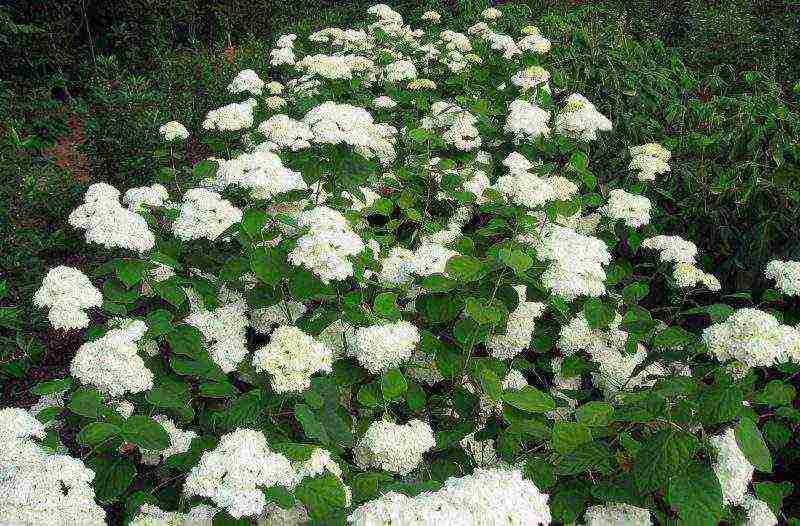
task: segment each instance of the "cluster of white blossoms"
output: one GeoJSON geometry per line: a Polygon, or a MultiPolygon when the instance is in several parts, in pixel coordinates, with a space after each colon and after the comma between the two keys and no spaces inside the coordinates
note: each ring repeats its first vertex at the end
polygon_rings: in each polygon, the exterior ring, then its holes
{"type": "Polygon", "coordinates": [[[227,88],[229,92],[234,94],[247,93],[257,96],[261,95],[265,85],[265,83],[253,69],[247,69],[239,72],[234,78],[227,88]]]}
{"type": "Polygon", "coordinates": [[[172,232],[179,240],[192,240],[204,238],[212,241],[217,239],[222,233],[234,224],[241,222],[243,215],[241,210],[215,192],[204,188],[193,188],[185,193],[179,215],[172,226],[172,232]]]}
{"type": "Polygon", "coordinates": [[[423,455],[434,447],[436,442],[430,425],[420,420],[413,420],[403,425],[381,420],[377,420],[371,424],[354,449],[354,458],[357,465],[362,469],[376,468],[401,475],[407,475],[416,469],[423,460],[423,455]]]}
{"type": "Polygon", "coordinates": [[[347,342],[348,354],[354,357],[367,369],[374,374],[378,374],[401,364],[410,358],[420,341],[420,334],[415,325],[403,320],[393,322],[388,322],[357,329],[350,337],[347,342]]]}
{"type": "Polygon", "coordinates": [[[313,135],[313,142],[320,144],[346,144],[352,146],[356,152],[367,158],[375,158],[384,164],[389,164],[395,160],[396,154],[393,142],[398,129],[390,125],[374,122],[373,118],[366,109],[346,104],[338,104],[329,100],[308,111],[302,120],[310,129],[313,135]]]}
{"type": "Polygon", "coordinates": [[[48,308],[48,320],[54,328],[67,330],[87,327],[89,323],[89,317],[85,311],[93,307],[100,307],[103,302],[102,293],[92,283],[88,277],[80,270],[62,265],[49,270],[43,281],[41,286],[34,295],[32,303],[39,308],[48,308]]]}
{"type": "Polygon", "coordinates": [[[208,112],[202,124],[203,129],[209,130],[228,131],[236,131],[249,128],[253,126],[254,118],[254,110],[257,105],[256,99],[250,98],[243,102],[239,103],[232,103],[217,109],[212,110],[208,112]]]}
{"type": "Polygon", "coordinates": [[[293,326],[284,325],[277,328],[271,334],[269,343],[256,350],[253,357],[253,365],[256,371],[268,373],[271,379],[271,385],[275,392],[279,393],[304,391],[311,386],[311,376],[319,372],[330,373],[332,369],[332,351],[323,343],[293,326]]]}
{"type": "Polygon", "coordinates": [[[549,52],[552,47],[552,42],[541,34],[540,30],[534,26],[525,26],[521,32],[525,35],[517,44],[518,48],[524,52],[533,52],[541,55],[549,52]]]}
{"type": "Polygon", "coordinates": [[[179,429],[169,417],[162,415],[154,415],[153,420],[161,424],[168,434],[170,441],[170,446],[161,451],[141,449],[142,463],[150,465],[157,465],[162,461],[174,455],[184,453],[189,450],[192,440],[198,437],[197,433],[190,430],[186,431],[179,429]]]}
{"type": "Polygon", "coordinates": [[[609,194],[607,204],[598,210],[604,215],[615,220],[621,220],[628,226],[634,228],[649,224],[650,220],[651,203],[649,199],[643,196],[629,193],[621,189],[614,189],[609,194]]]}
{"type": "Polygon", "coordinates": [[[270,199],[276,195],[294,190],[305,190],[309,187],[304,181],[300,172],[294,171],[284,166],[279,156],[272,152],[265,149],[260,149],[251,153],[244,153],[230,160],[221,160],[213,183],[214,187],[221,190],[231,185],[250,190],[251,196],[255,199],[270,199]]]}
{"type": "Polygon", "coordinates": [[[214,517],[217,513],[217,509],[211,506],[205,505],[199,505],[194,507],[187,513],[173,512],[169,512],[162,510],[156,506],[149,504],[143,504],[135,517],[129,524],[129,526],[212,526],[214,517]]]}
{"type": "Polygon", "coordinates": [[[534,140],[541,136],[549,136],[551,132],[548,123],[550,119],[550,113],[536,105],[522,99],[518,99],[509,104],[508,113],[504,127],[504,131],[511,136],[515,145],[534,140]]]}
{"type": "Polygon", "coordinates": [[[477,118],[468,111],[455,104],[445,101],[437,101],[432,104],[430,115],[422,118],[421,127],[427,130],[434,130],[439,133],[442,140],[459,150],[468,151],[479,148],[482,142],[478,129],[476,128],[477,118]]]}
{"type": "Polygon", "coordinates": [[[374,62],[370,59],[366,57],[358,55],[335,55],[317,54],[306,56],[294,65],[297,69],[311,76],[317,76],[328,80],[350,79],[354,78],[357,74],[365,75],[374,70],[375,66],[374,62]]]}
{"type": "Polygon", "coordinates": [[[753,477],[755,467],[747,459],[738,445],[733,428],[728,428],[723,433],[709,438],[710,443],[715,452],[715,460],[712,466],[721,486],[724,505],[732,504],[737,505],[741,503],[746,495],[749,484],[753,477]]]}
{"type": "Polygon", "coordinates": [[[324,206],[319,206],[301,213],[298,218],[298,226],[309,231],[298,239],[295,247],[288,255],[289,262],[297,266],[302,266],[310,270],[325,283],[344,280],[353,275],[354,267],[348,257],[355,256],[365,249],[364,241],[352,230],[349,222],[340,212],[324,206]]]}
{"type": "Polygon", "coordinates": [[[772,314],[753,308],[742,308],[730,315],[725,321],[711,325],[703,331],[702,338],[710,353],[721,362],[735,360],[751,367],[767,367],[788,361],[800,362],[800,331],[788,325],[781,324],[772,314]]]}
{"type": "Polygon", "coordinates": [[[671,171],[668,162],[671,157],[671,152],[658,143],[649,143],[640,146],[630,147],[629,151],[632,158],[629,165],[630,171],[638,171],[637,177],[641,181],[654,181],[657,175],[671,171]]]}
{"type": "Polygon", "coordinates": [[[522,54],[522,50],[518,46],[513,37],[509,35],[495,32],[483,21],[472,26],[468,30],[468,34],[478,36],[487,42],[492,50],[502,52],[504,59],[510,60],[517,56],[522,54]]]}
{"type": "Polygon", "coordinates": [[[507,157],[504,163],[509,169],[509,174],[500,177],[495,184],[495,189],[512,202],[518,205],[533,209],[541,207],[549,201],[558,200],[569,200],[578,190],[578,185],[561,176],[541,177],[526,170],[534,165],[515,151],[507,157]]]}
{"type": "Polygon", "coordinates": [[[588,507],[584,513],[585,525],[588,526],[651,526],[652,522],[649,510],[622,503],[602,505],[596,505],[588,507]]]}
{"type": "Polygon", "coordinates": [[[101,337],[83,344],[78,350],[70,365],[71,375],[84,384],[95,387],[113,398],[129,393],[139,393],[153,388],[153,374],[146,366],[138,351],[137,342],[144,336],[148,326],[140,320],[128,320],[122,327],[111,329],[101,337]]]}
{"type": "Polygon", "coordinates": [[[270,51],[270,65],[274,67],[285,65],[295,65],[296,59],[294,52],[294,43],[297,37],[294,33],[280,36],[276,43],[276,47],[270,51]]]}
{"type": "Polygon", "coordinates": [[[542,316],[546,308],[546,304],[539,302],[530,302],[526,300],[526,287],[523,285],[515,287],[519,297],[518,307],[509,315],[505,333],[491,335],[487,342],[487,346],[493,356],[502,360],[510,359],[521,353],[530,346],[535,328],[535,320],[542,316]]]}
{"type": "Polygon", "coordinates": [[[372,102],[373,107],[377,109],[392,109],[397,106],[397,102],[390,97],[384,95],[375,98],[372,102]]]}
{"type": "Polygon", "coordinates": [[[132,211],[137,213],[144,211],[149,207],[155,208],[169,205],[169,194],[166,188],[160,184],[154,184],[150,186],[132,188],[126,191],[121,201],[132,211]]]}
{"type": "Polygon", "coordinates": [[[159,132],[165,141],[170,142],[179,139],[188,139],[190,134],[186,127],[182,123],[175,121],[171,121],[166,123],[159,128],[159,132]]]}
{"type": "Polygon", "coordinates": [[[742,524],[745,526],[777,526],[779,522],[777,518],[767,503],[759,499],[749,492],[743,499],[740,505],[745,511],[746,515],[746,521],[742,524]]]}
{"type": "Polygon", "coordinates": [[[552,520],[547,495],[542,493],[532,482],[523,479],[521,471],[499,468],[487,469],[476,469],[473,474],[459,478],[453,477],[447,479],[440,490],[435,492],[425,492],[413,497],[393,492],[386,493],[377,499],[370,501],[353,511],[347,521],[354,526],[370,526],[390,524],[431,526],[441,524],[456,526],[515,524],[530,526],[548,526],[552,520]]]}
{"type": "Polygon", "coordinates": [[[556,225],[546,225],[543,230],[541,239],[534,245],[539,259],[549,263],[542,276],[542,283],[555,294],[571,301],[579,296],[599,297],[606,292],[605,286],[606,274],[603,266],[611,262],[611,255],[606,244],[603,240],[592,236],[581,234],[570,228],[556,225]]]}
{"type": "Polygon", "coordinates": [[[563,109],[555,118],[555,128],[557,133],[573,138],[586,141],[597,140],[597,131],[611,131],[612,127],[611,121],[599,112],[591,102],[578,92],[569,96],[563,109]]]}
{"type": "Polygon", "coordinates": [[[384,66],[383,70],[383,74],[386,81],[397,83],[407,80],[411,80],[416,79],[418,75],[417,68],[411,60],[398,60],[384,66]]]}
{"type": "Polygon", "coordinates": [[[701,284],[710,290],[717,291],[721,289],[721,284],[716,277],[699,269],[695,264],[698,250],[695,244],[678,236],[660,235],[643,240],[641,247],[658,251],[660,262],[674,262],[673,277],[678,288],[690,288],[701,284]]]}
{"type": "Polygon", "coordinates": [[[191,470],[184,483],[183,492],[186,497],[198,496],[208,498],[235,518],[260,514],[264,510],[266,499],[260,487],[279,486],[290,489],[297,484],[297,476],[289,460],[284,456],[271,450],[263,433],[249,429],[238,429],[221,437],[219,444],[214,450],[205,452],[198,463],[191,470]]]}
{"type": "Polygon", "coordinates": [[[435,11],[429,10],[430,11],[425,11],[421,17],[421,20],[429,22],[433,24],[437,24],[441,21],[442,17],[439,13],[435,11]]]}
{"type": "Polygon", "coordinates": [[[784,294],[791,296],[800,296],[800,262],[796,261],[771,260],[767,265],[765,271],[765,278],[775,280],[777,289],[784,294]]]}
{"type": "Polygon", "coordinates": [[[310,141],[314,139],[314,134],[306,123],[293,119],[287,115],[283,114],[276,114],[261,123],[258,127],[258,131],[265,136],[267,142],[258,144],[257,149],[278,150],[287,148],[294,152],[311,147],[310,141]]]}
{"type": "Polygon", "coordinates": [[[90,526],[102,526],[106,524],[106,513],[95,501],[95,495],[91,484],[96,474],[81,461],[62,454],[51,454],[36,443],[35,439],[43,439],[46,433],[43,425],[30,412],[17,408],[0,409],[0,524],[19,526],[40,526],[46,524],[56,524],[90,526]]]}
{"type": "Polygon", "coordinates": [[[86,231],[86,242],[91,243],[97,243],[109,248],[121,248],[143,253],[153,248],[155,244],[155,238],[144,217],[122,206],[120,202],[120,192],[111,185],[104,183],[94,183],[88,188],[84,198],[84,203],[77,207],[69,216],[68,221],[74,228],[86,231]]]}
{"type": "MultiPolygon", "coordinates": [[[[549,94],[551,91],[549,81],[551,77],[550,73],[541,66],[531,66],[516,73],[510,80],[511,84],[515,86],[520,90],[524,92],[538,88],[540,88],[549,94]]],[[[548,118],[549,121],[549,113],[548,118]]]]}
{"type": "Polygon", "coordinates": [[[203,335],[209,355],[224,373],[228,373],[236,369],[248,353],[246,335],[246,330],[249,325],[245,303],[236,302],[224,304],[214,310],[207,310],[203,308],[196,309],[183,321],[186,323],[197,328],[203,335]]]}

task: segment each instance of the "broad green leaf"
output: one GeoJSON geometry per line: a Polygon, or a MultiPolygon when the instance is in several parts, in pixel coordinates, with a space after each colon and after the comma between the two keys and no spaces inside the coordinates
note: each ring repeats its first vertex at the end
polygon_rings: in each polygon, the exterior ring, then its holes
{"type": "Polygon", "coordinates": [[[312,520],[322,523],[336,523],[339,519],[344,520],[346,501],[345,491],[341,482],[332,473],[320,476],[305,478],[294,490],[295,496],[305,505],[312,520]]]}
{"type": "Polygon", "coordinates": [[[104,505],[114,502],[129,488],[135,477],[137,472],[133,459],[129,456],[119,456],[107,457],[103,456],[92,459],[88,462],[90,468],[96,473],[92,483],[97,501],[104,505]]]}
{"type": "Polygon", "coordinates": [[[380,384],[383,395],[386,400],[390,400],[398,398],[404,394],[408,387],[408,383],[402,373],[397,369],[390,369],[381,376],[380,384]]]}
{"type": "Polygon", "coordinates": [[[118,426],[109,423],[101,422],[93,422],[82,428],[77,437],[78,443],[92,447],[99,445],[119,435],[121,430],[118,426]]]}
{"type": "Polygon", "coordinates": [[[589,325],[593,329],[600,329],[607,328],[615,316],[616,312],[614,308],[597,298],[588,298],[584,304],[583,311],[585,317],[589,325]]]}
{"type": "Polygon", "coordinates": [[[566,421],[554,423],[552,434],[552,448],[563,455],[571,452],[585,444],[592,442],[592,436],[590,428],[583,424],[566,421]]]}
{"type": "Polygon", "coordinates": [[[330,439],[320,418],[305,404],[300,403],[295,405],[295,417],[301,425],[306,436],[312,440],[316,440],[322,443],[328,443],[330,439]]]}
{"type": "Polygon", "coordinates": [[[97,390],[88,388],[81,388],[74,392],[68,405],[68,407],[72,412],[85,417],[95,419],[99,417],[104,408],[103,397],[97,390]]]}
{"type": "Polygon", "coordinates": [[[699,442],[693,435],[674,429],[659,432],[655,435],[647,438],[635,457],[632,472],[634,483],[639,491],[643,493],[648,493],[665,487],[670,478],[683,472],[692,461],[696,451],[699,447],[699,442]]]}
{"type": "Polygon", "coordinates": [[[445,271],[448,276],[459,281],[466,282],[476,281],[482,277],[486,266],[484,262],[474,256],[462,255],[457,255],[448,260],[445,267],[445,271]]]}
{"type": "Polygon", "coordinates": [[[532,387],[528,386],[520,390],[508,390],[503,392],[502,397],[503,401],[512,406],[527,412],[544,413],[555,409],[555,401],[550,395],[532,387]]]}
{"type": "Polygon", "coordinates": [[[613,421],[614,408],[610,403],[597,401],[591,401],[577,408],[575,414],[577,421],[588,426],[605,426],[609,424],[613,421]]]}
{"type": "Polygon", "coordinates": [[[259,280],[269,285],[274,287],[278,285],[285,272],[284,268],[285,266],[280,254],[275,248],[265,248],[261,247],[251,251],[250,258],[250,266],[252,271],[259,280]]]}
{"type": "Polygon", "coordinates": [[[755,422],[748,418],[741,418],[738,424],[734,429],[736,440],[743,454],[754,467],[760,471],[765,472],[772,472],[773,466],[771,454],[755,422]]]}
{"type": "Polygon", "coordinates": [[[162,425],[151,418],[143,415],[134,415],[127,419],[121,427],[121,435],[124,440],[135,444],[144,449],[160,451],[166,449],[170,446],[170,437],[162,425]]]}
{"type": "Polygon", "coordinates": [[[717,476],[709,467],[695,463],[685,470],[678,473],[670,479],[666,495],[666,499],[670,506],[678,512],[683,524],[701,526],[713,526],[718,524],[722,515],[722,490],[717,476]]]}
{"type": "Polygon", "coordinates": [[[35,395],[42,396],[58,393],[68,390],[72,386],[73,382],[72,378],[68,378],[53,380],[39,383],[30,390],[31,393],[35,395]]]}

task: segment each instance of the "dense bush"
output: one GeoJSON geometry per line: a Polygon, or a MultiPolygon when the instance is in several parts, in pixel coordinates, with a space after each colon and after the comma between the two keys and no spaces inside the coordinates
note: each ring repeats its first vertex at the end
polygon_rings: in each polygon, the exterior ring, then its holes
{"type": "MultiPolygon", "coordinates": [[[[113,254],[100,265],[70,260],[48,272],[32,301],[47,314],[54,338],[82,340],[65,376],[35,385],[36,406],[0,410],[0,522],[40,524],[57,516],[68,524],[439,524],[717,524],[798,522],[793,481],[798,459],[795,375],[800,371],[800,263],[774,261],[763,270],[772,288],[759,295],[718,296],[721,285],[700,258],[719,249],[704,238],[699,248],[665,228],[660,203],[680,203],[662,187],[694,161],[681,133],[665,134],[651,112],[690,127],[698,123],[659,102],[672,77],[695,88],[684,69],[673,66],[663,85],[625,77],[632,85],[607,86],[579,68],[570,51],[548,53],[551,44],[512,7],[483,11],[484,22],[444,32],[434,13],[414,19],[415,32],[391,8],[371,7],[373,23],[362,31],[323,30],[303,39],[285,35],[268,48],[237,57],[219,70],[200,70],[202,92],[173,89],[169,106],[153,105],[150,129],[162,140],[144,139],[136,157],[124,157],[124,135],[108,134],[100,146],[121,156],[111,170],[154,177],[146,185],[121,192],[107,183],[93,183],[66,221],[90,243],[113,254]]],[[[129,117],[114,109],[138,98],[134,81],[130,86],[94,95],[108,107],[105,123],[129,117]]],[[[589,60],[622,60],[571,30],[589,60]]]]}

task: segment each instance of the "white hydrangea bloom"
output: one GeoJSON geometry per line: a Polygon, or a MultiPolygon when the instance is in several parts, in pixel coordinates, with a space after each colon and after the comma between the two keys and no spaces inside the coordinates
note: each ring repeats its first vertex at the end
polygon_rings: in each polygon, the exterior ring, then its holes
{"type": "Polygon", "coordinates": [[[522,352],[531,344],[535,327],[535,321],[545,312],[546,304],[526,301],[525,285],[516,287],[519,298],[519,303],[517,307],[509,316],[505,333],[491,335],[486,343],[493,357],[503,360],[510,359],[522,352]]]}
{"type": "Polygon", "coordinates": [[[536,165],[528,160],[528,159],[521,154],[515,151],[510,154],[503,160],[502,164],[507,167],[510,172],[515,173],[526,172],[536,165]]]}
{"type": "Polygon", "coordinates": [[[272,116],[258,126],[258,130],[264,135],[267,141],[265,148],[270,149],[278,149],[287,148],[293,151],[297,151],[307,148],[311,146],[310,142],[314,136],[307,124],[293,119],[287,115],[283,114],[277,114],[272,116]]]}
{"type": "Polygon", "coordinates": [[[746,494],[748,486],[753,477],[754,467],[746,458],[737,444],[734,429],[729,428],[719,435],[712,436],[709,440],[716,453],[716,459],[712,466],[721,485],[724,505],[732,504],[737,505],[742,504],[746,494]]]}
{"type": "Polygon", "coordinates": [[[109,330],[104,336],[84,344],[79,348],[71,363],[70,373],[83,384],[93,386],[112,397],[119,397],[129,392],[136,393],[152,389],[153,385],[153,374],[145,365],[143,359],[139,356],[136,342],[141,339],[147,330],[147,324],[138,320],[131,320],[123,327],[109,330]]]}
{"type": "Polygon", "coordinates": [[[264,99],[264,103],[267,108],[276,111],[282,108],[288,104],[287,100],[281,97],[277,96],[269,96],[264,99]]]}
{"type": "Polygon", "coordinates": [[[129,526],[212,526],[214,517],[217,512],[216,508],[206,505],[199,505],[194,507],[187,513],[173,512],[169,512],[162,510],[155,505],[147,504],[143,504],[135,518],[130,522],[129,526]]]}
{"type": "Polygon", "coordinates": [[[632,158],[629,164],[629,170],[638,172],[637,176],[640,181],[654,181],[657,175],[671,171],[668,162],[671,157],[671,152],[658,143],[648,143],[643,145],[628,148],[632,158]]]}
{"type": "Polygon", "coordinates": [[[284,86],[280,82],[274,81],[269,81],[265,86],[265,90],[272,95],[281,95],[284,90],[284,86]]]}
{"type": "Polygon", "coordinates": [[[381,260],[381,270],[378,275],[379,281],[387,285],[395,286],[410,282],[413,278],[415,270],[415,256],[413,251],[400,247],[393,247],[387,256],[381,260]]]}
{"type": "Polygon", "coordinates": [[[789,296],[800,296],[800,262],[796,261],[771,260],[767,265],[765,271],[765,278],[776,281],[776,288],[781,292],[789,296]]]}
{"type": "Polygon", "coordinates": [[[253,69],[247,69],[239,72],[229,85],[227,86],[227,90],[231,93],[235,94],[242,93],[249,93],[253,95],[260,96],[264,88],[265,83],[253,69]]]}
{"type": "Polygon", "coordinates": [[[430,115],[422,118],[421,127],[427,130],[434,130],[439,133],[442,140],[459,150],[468,151],[481,147],[481,138],[475,125],[478,119],[468,111],[454,104],[444,101],[439,101],[432,104],[430,115]]]}
{"type": "Polygon", "coordinates": [[[331,373],[332,369],[332,352],[327,346],[295,327],[285,325],[277,328],[272,332],[269,343],[255,351],[253,358],[253,365],[256,371],[269,373],[271,380],[271,386],[277,393],[292,392],[303,392],[311,386],[311,376],[319,372],[331,373]]]}
{"type": "Polygon", "coordinates": [[[365,434],[359,441],[354,450],[355,461],[360,468],[365,469],[374,468],[402,475],[407,475],[418,467],[422,461],[424,453],[435,447],[435,440],[432,428],[426,423],[420,420],[413,420],[404,425],[400,425],[390,422],[379,420],[370,424],[365,434]]]}
{"type": "Polygon", "coordinates": [[[420,276],[426,276],[439,273],[444,273],[447,261],[458,254],[457,252],[437,243],[424,243],[417,248],[414,252],[413,265],[413,273],[420,276]]]}
{"type": "Polygon", "coordinates": [[[347,258],[356,255],[366,249],[363,241],[351,228],[347,220],[337,211],[324,206],[320,206],[301,213],[298,218],[298,223],[301,228],[308,228],[308,232],[299,238],[295,247],[288,255],[288,261],[294,265],[303,266],[311,271],[325,283],[344,280],[353,275],[354,270],[352,262],[347,258]]]}
{"type": "Polygon", "coordinates": [[[405,80],[411,80],[416,79],[418,75],[417,70],[414,64],[411,60],[399,60],[384,66],[384,75],[386,80],[390,82],[401,82],[405,80]]]}
{"type": "Polygon", "coordinates": [[[224,304],[214,310],[197,309],[186,318],[184,322],[197,328],[203,335],[210,357],[220,368],[223,372],[228,373],[236,369],[248,353],[246,337],[246,330],[249,325],[249,321],[246,315],[246,304],[237,302],[224,304]]]}
{"type": "Polygon", "coordinates": [[[641,247],[659,251],[660,259],[663,262],[679,262],[683,263],[694,264],[698,251],[697,246],[693,243],[678,236],[659,235],[643,240],[641,247]]]}
{"type": "Polygon", "coordinates": [[[430,10],[423,13],[421,20],[428,21],[434,24],[440,23],[442,17],[439,13],[435,11],[430,10]]]}
{"type": "Polygon", "coordinates": [[[271,332],[273,325],[284,324],[293,324],[309,309],[306,305],[298,301],[290,300],[288,301],[281,301],[272,306],[253,309],[250,313],[250,324],[255,331],[260,334],[267,334],[271,332]]]}
{"type": "Polygon", "coordinates": [[[800,331],[788,325],[783,325],[771,314],[752,308],[742,308],[733,313],[725,321],[711,325],[703,331],[702,337],[711,354],[720,361],[736,360],[752,367],[767,367],[790,360],[798,361],[800,357],[800,331]]]}
{"type": "Polygon", "coordinates": [[[236,131],[252,127],[254,116],[254,109],[257,105],[257,101],[253,97],[243,102],[239,103],[232,103],[217,109],[209,111],[202,124],[203,129],[209,130],[228,131],[236,131]]]}
{"type": "Polygon", "coordinates": [[[531,66],[516,73],[510,80],[513,85],[523,91],[532,90],[540,86],[547,93],[551,92],[549,82],[551,75],[547,70],[540,66],[531,66]]]}
{"type": "Polygon", "coordinates": [[[580,94],[576,93],[569,96],[563,109],[556,117],[555,124],[555,129],[557,133],[577,139],[588,141],[597,140],[597,131],[609,131],[613,128],[611,121],[597,110],[593,104],[580,94]]]}
{"type": "Polygon", "coordinates": [[[243,216],[242,211],[234,206],[227,200],[223,199],[218,193],[202,188],[195,188],[186,192],[180,210],[180,214],[172,226],[172,231],[177,238],[185,241],[203,238],[214,241],[226,230],[231,226],[241,221],[243,216]]]}
{"type": "Polygon", "coordinates": [[[504,127],[505,132],[513,137],[514,144],[519,145],[520,143],[529,142],[541,136],[549,137],[551,131],[548,125],[551,113],[543,109],[522,99],[518,99],[509,104],[509,110],[504,127]]]}
{"type": "Polygon", "coordinates": [[[257,431],[240,428],[221,437],[219,444],[215,449],[204,453],[197,465],[192,468],[184,483],[183,492],[186,497],[198,496],[208,498],[235,518],[257,515],[263,512],[265,505],[265,497],[260,488],[278,485],[291,490],[296,484],[296,475],[289,460],[284,456],[271,450],[263,434],[257,431]]]}
{"type": "Polygon", "coordinates": [[[129,418],[134,414],[135,408],[133,404],[125,400],[121,400],[111,404],[112,409],[119,415],[125,419],[129,418]]]}
{"type": "Polygon", "coordinates": [[[397,102],[391,98],[387,96],[380,96],[372,100],[373,106],[378,109],[391,109],[397,106],[397,102]]]}
{"type": "Polygon", "coordinates": [[[551,518],[547,495],[541,493],[533,483],[524,479],[520,470],[494,469],[478,469],[471,475],[446,480],[443,487],[438,492],[424,492],[412,498],[395,492],[389,492],[374,500],[366,503],[352,512],[348,519],[349,524],[356,526],[367,526],[393,524],[434,526],[444,524],[459,526],[514,524],[530,526],[546,526],[550,524],[551,518]]]}
{"type": "Polygon", "coordinates": [[[294,507],[287,510],[273,503],[267,503],[265,510],[258,519],[257,526],[306,526],[310,523],[308,513],[304,506],[297,504],[294,507]]]}
{"type": "Polygon", "coordinates": [[[779,521],[766,502],[760,500],[752,494],[748,493],[744,498],[740,505],[745,509],[746,513],[747,519],[743,526],[777,526],[779,521]]]}
{"type": "Polygon", "coordinates": [[[676,283],[679,288],[689,288],[696,287],[699,283],[712,291],[719,291],[721,288],[721,282],[713,275],[705,272],[690,263],[677,262],[673,271],[673,277],[676,283]]]}
{"type": "Polygon", "coordinates": [[[490,467],[496,465],[499,460],[495,448],[494,439],[477,440],[474,433],[470,433],[458,443],[465,451],[471,460],[473,465],[477,467],[490,467]]]}
{"type": "Polygon", "coordinates": [[[277,67],[283,65],[294,65],[296,61],[296,58],[292,47],[281,47],[270,50],[270,66],[277,67]]]}
{"type": "Polygon", "coordinates": [[[643,196],[632,194],[620,189],[614,189],[609,193],[608,202],[604,206],[599,209],[600,212],[610,218],[624,221],[627,226],[634,228],[649,224],[650,220],[651,203],[649,199],[643,196]]]}
{"type": "Polygon", "coordinates": [[[496,8],[485,8],[481,13],[481,17],[487,20],[497,20],[503,16],[503,12],[496,8]]]}
{"type": "Polygon", "coordinates": [[[358,73],[365,74],[375,69],[375,64],[371,59],[358,55],[335,55],[318,54],[314,55],[308,55],[296,63],[295,67],[299,70],[311,76],[318,76],[327,79],[335,80],[340,79],[353,79],[358,73]]]}
{"type": "Polygon", "coordinates": [[[540,34],[537,28],[530,26],[537,31],[536,32],[530,33],[525,36],[517,43],[517,47],[524,52],[531,52],[542,55],[548,53],[551,49],[552,45],[551,41],[540,34]]]}
{"type": "Polygon", "coordinates": [[[170,446],[162,451],[141,449],[142,463],[149,465],[158,465],[161,461],[174,455],[187,452],[193,439],[198,437],[197,433],[190,430],[186,431],[179,429],[169,417],[162,415],[155,415],[152,419],[162,425],[169,435],[170,441],[170,446]]]}
{"type": "Polygon", "coordinates": [[[348,353],[355,358],[367,369],[374,374],[378,374],[401,364],[410,358],[414,350],[420,341],[420,334],[415,325],[403,320],[393,322],[388,322],[357,329],[348,341],[348,353]]]}
{"type": "Polygon", "coordinates": [[[109,248],[121,248],[143,253],[153,248],[155,244],[155,238],[144,217],[122,206],[119,200],[120,192],[115,188],[105,183],[95,183],[88,188],[84,198],[84,203],[77,207],[69,216],[68,221],[74,228],[86,231],[86,242],[91,243],[97,243],[109,248]]]}
{"type": "Polygon", "coordinates": [[[136,212],[143,211],[146,206],[153,207],[161,207],[168,203],[169,198],[169,194],[167,190],[163,185],[157,184],[153,185],[128,189],[125,193],[122,200],[128,207],[131,211],[136,212]]]}
{"type": "Polygon", "coordinates": [[[244,153],[233,159],[220,161],[216,176],[213,182],[214,187],[221,190],[228,186],[233,185],[250,190],[252,198],[268,200],[279,194],[295,190],[305,190],[309,188],[304,181],[300,172],[294,171],[284,166],[279,156],[267,150],[260,149],[251,153],[244,153]]]}
{"type": "Polygon", "coordinates": [[[584,516],[587,526],[650,526],[652,522],[649,510],[622,503],[617,504],[597,505],[591,506],[586,509],[584,516]]]}
{"type": "Polygon", "coordinates": [[[393,143],[397,129],[391,125],[374,122],[372,117],[366,109],[346,104],[338,104],[332,101],[328,101],[308,111],[302,120],[311,130],[313,134],[313,142],[321,144],[346,144],[352,146],[356,152],[367,158],[377,158],[382,164],[389,164],[395,160],[396,154],[393,143]]]}
{"type": "Polygon", "coordinates": [[[54,328],[67,330],[88,327],[89,319],[85,311],[93,307],[100,307],[103,302],[102,292],[93,285],[88,277],[79,270],[71,267],[59,266],[49,270],[42,283],[33,298],[34,305],[39,308],[49,308],[48,319],[54,328]]]}
{"type": "Polygon", "coordinates": [[[431,90],[435,90],[437,86],[433,80],[427,79],[416,79],[409,82],[407,86],[406,86],[408,90],[412,91],[431,90]]]}
{"type": "Polygon", "coordinates": [[[159,128],[159,132],[164,140],[168,142],[178,139],[187,139],[190,134],[184,125],[176,121],[172,121],[167,123],[166,123],[159,128]]]}

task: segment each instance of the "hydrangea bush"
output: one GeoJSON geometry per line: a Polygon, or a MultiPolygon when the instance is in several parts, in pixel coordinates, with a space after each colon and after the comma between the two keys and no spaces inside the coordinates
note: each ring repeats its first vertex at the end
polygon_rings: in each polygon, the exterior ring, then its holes
{"type": "Polygon", "coordinates": [[[438,12],[423,13],[415,29],[386,4],[370,7],[364,27],[322,29],[305,38],[281,35],[264,61],[230,79],[228,105],[209,109],[201,129],[189,130],[177,120],[159,127],[168,154],[157,184],[125,191],[103,183],[92,185],[68,222],[113,256],[99,269],[53,268],[34,298],[56,329],[85,331],[86,340],[73,357],[70,377],[39,384],[36,407],[0,409],[0,524],[41,525],[45,517],[64,525],[277,525],[306,524],[401,525],[555,524],[620,525],[741,523],[769,526],[787,520],[781,501],[793,490],[770,451],[788,445],[800,420],[790,379],[800,371],[800,332],[796,326],[800,262],[773,261],[764,272],[777,283],[769,305],[732,309],[716,295],[723,285],[696,261],[702,247],[650,225],[651,201],[672,154],[659,144],[629,145],[630,169],[611,185],[593,176],[592,161],[615,120],[579,93],[556,93],[542,64],[552,44],[536,27],[505,27],[502,10],[488,8],[471,28],[446,29],[438,12]],[[181,154],[182,140],[199,134],[215,155],[190,167],[181,154]]]}

